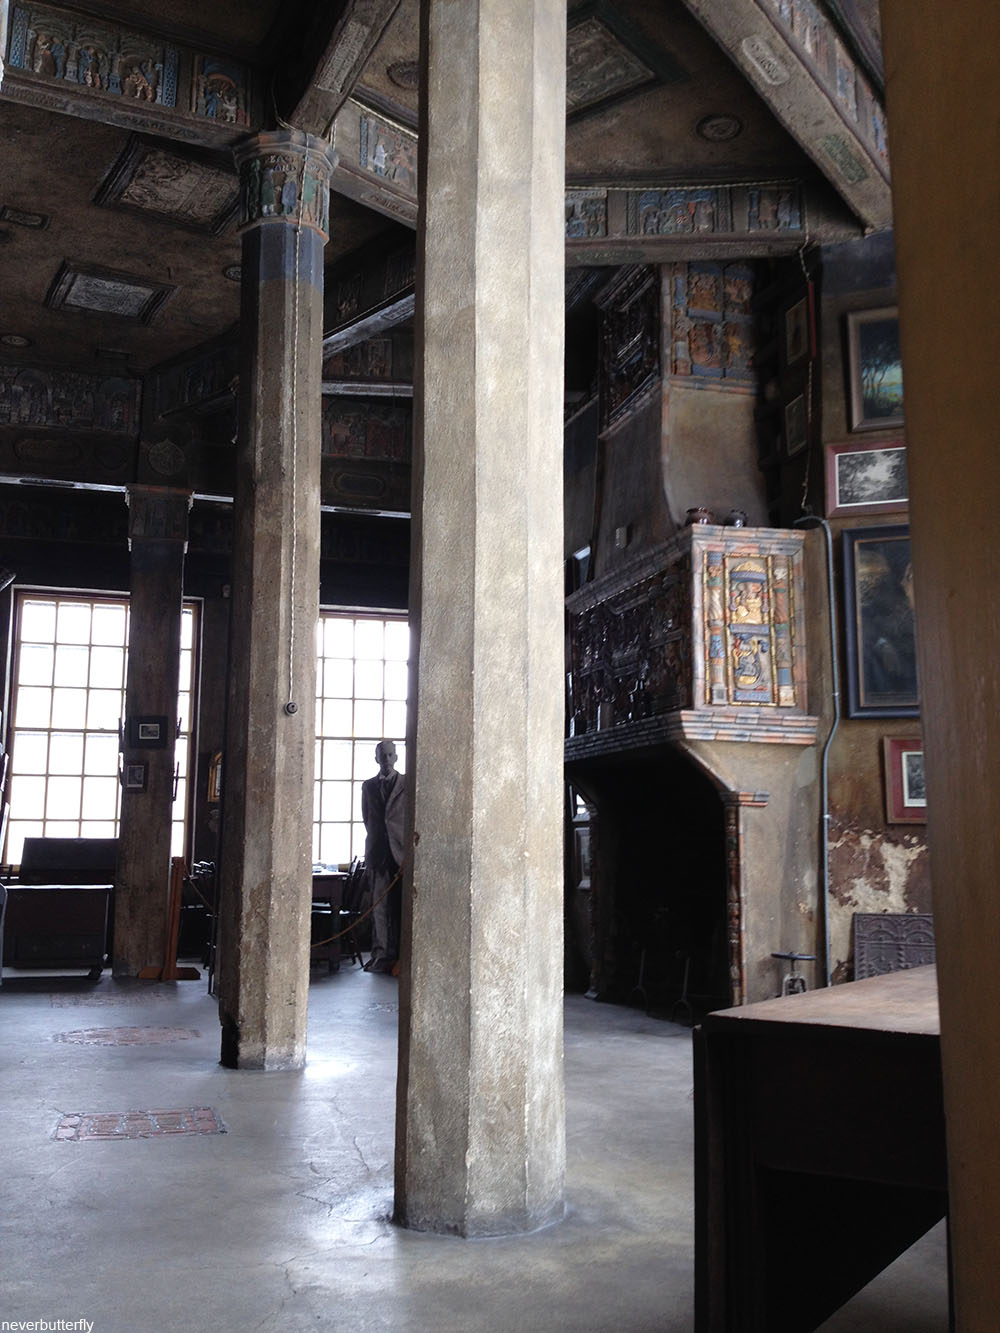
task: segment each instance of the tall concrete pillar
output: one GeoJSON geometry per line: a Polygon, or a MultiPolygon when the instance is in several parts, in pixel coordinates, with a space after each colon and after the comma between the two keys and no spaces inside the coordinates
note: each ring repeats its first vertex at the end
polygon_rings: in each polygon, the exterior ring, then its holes
{"type": "Polygon", "coordinates": [[[285,1070],[304,1064],[309,960],[316,646],[319,568],[321,368],[323,267],[332,158],[327,143],[296,130],[260,133],[235,151],[241,173],[243,214],[240,395],[233,559],[230,688],[223,768],[219,985],[223,1064],[244,1068],[285,1070]]]}
{"type": "Polygon", "coordinates": [[[418,380],[416,388],[418,517],[415,523],[411,616],[417,632],[419,693],[407,758],[414,813],[412,880],[404,934],[396,1172],[396,1217],[408,1227],[474,1236],[529,1230],[562,1215],[564,1121],[561,1028],[563,642],[561,497],[565,0],[423,0],[422,39],[426,77],[422,131],[418,380]]]}
{"type": "Polygon", "coordinates": [[[996,1129],[1000,1113],[1000,909],[997,891],[997,829],[1000,822],[1000,614],[997,607],[1000,549],[994,537],[1000,492],[996,379],[1000,309],[987,293],[996,274],[1000,95],[1000,11],[993,0],[959,0],[945,7],[930,0],[882,0],[905,403],[923,738],[926,758],[928,832],[934,904],[948,1157],[950,1234],[956,1328],[965,1333],[987,1333],[996,1328],[1000,1297],[1000,1151],[996,1129]]]}
{"type": "Polygon", "coordinates": [[[166,918],[170,873],[171,837],[184,561],[191,493],[162,487],[134,485],[128,491],[131,574],[129,646],[126,687],[126,713],[122,760],[123,784],[117,860],[112,964],[115,977],[134,977],[146,966],[164,966],[166,941],[166,918]]]}

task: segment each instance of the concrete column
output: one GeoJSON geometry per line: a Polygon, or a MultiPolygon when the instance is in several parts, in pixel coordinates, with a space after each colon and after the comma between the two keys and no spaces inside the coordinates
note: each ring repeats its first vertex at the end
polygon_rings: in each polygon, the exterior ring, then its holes
{"type": "Polygon", "coordinates": [[[126,688],[126,713],[122,760],[124,777],[115,886],[114,934],[112,952],[113,975],[121,977],[136,976],[145,967],[165,964],[166,914],[169,887],[184,558],[191,492],[137,484],[127,491],[131,561],[130,626],[126,688]]]}
{"type": "Polygon", "coordinates": [[[219,982],[223,1064],[241,1068],[288,1069],[304,1064],[308,987],[315,712],[315,643],[319,573],[321,362],[323,263],[332,155],[325,141],[291,130],[260,133],[236,150],[243,190],[240,410],[234,531],[230,687],[223,768],[222,893],[219,982]]]}
{"type": "Polygon", "coordinates": [[[414,811],[412,885],[404,928],[396,1178],[396,1217],[408,1227],[474,1236],[530,1230],[561,1215],[564,1165],[561,1022],[563,645],[561,500],[565,0],[423,0],[422,43],[426,75],[422,147],[416,414],[418,495],[411,611],[417,631],[419,694],[407,757],[414,811]]]}
{"type": "Polygon", "coordinates": [[[997,387],[1000,309],[991,293],[997,262],[1000,65],[1000,11],[993,0],[959,0],[946,6],[927,0],[882,0],[903,367],[923,737],[926,760],[929,841],[937,946],[956,1326],[963,1333],[987,1333],[996,1328],[1000,1296],[1000,1145],[996,1134],[1000,1113],[1000,906],[997,889],[997,829],[1000,822],[1000,547],[996,539],[1000,470],[997,387]]]}

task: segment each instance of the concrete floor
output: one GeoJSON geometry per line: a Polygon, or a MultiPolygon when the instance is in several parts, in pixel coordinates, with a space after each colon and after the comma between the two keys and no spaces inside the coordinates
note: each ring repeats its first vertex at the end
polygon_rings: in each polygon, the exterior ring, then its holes
{"type": "MultiPolygon", "coordinates": [[[[473,1242],[400,1231],[391,1222],[397,982],[347,967],[332,976],[315,968],[310,990],[309,1064],[301,1073],[254,1073],[220,1068],[216,1006],[200,982],[158,984],[6,975],[0,997],[0,1055],[4,1166],[0,1175],[0,1327],[3,1320],[91,1321],[96,1333],[161,1333],[165,1330],[412,1330],[430,1333],[533,1333],[566,1328],[579,1333],[690,1333],[693,1327],[692,1077],[688,1029],[572,995],[566,1000],[567,1216],[562,1223],[528,1237],[473,1242]],[[229,1132],[113,1141],[58,1141],[55,1128],[67,1113],[212,1107],[229,1132]],[[85,1045],[72,1033],[128,1027],[141,1044],[85,1045]]],[[[937,1228],[825,1326],[826,1333],[884,1330],[936,1333],[946,1329],[943,1228],[937,1228]]]]}

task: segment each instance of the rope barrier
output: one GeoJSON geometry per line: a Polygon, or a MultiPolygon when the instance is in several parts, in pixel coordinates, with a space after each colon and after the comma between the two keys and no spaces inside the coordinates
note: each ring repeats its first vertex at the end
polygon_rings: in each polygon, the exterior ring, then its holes
{"type": "Polygon", "coordinates": [[[374,909],[388,894],[401,877],[403,868],[400,868],[383,892],[370,904],[369,908],[359,915],[343,930],[325,939],[313,942],[310,948],[317,948],[335,941],[350,933],[358,924],[371,914],[374,909]]]}

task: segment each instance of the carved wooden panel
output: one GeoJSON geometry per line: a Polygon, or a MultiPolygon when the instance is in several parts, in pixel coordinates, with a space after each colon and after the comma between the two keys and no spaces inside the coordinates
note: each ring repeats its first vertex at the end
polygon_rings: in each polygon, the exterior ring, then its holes
{"type": "Polygon", "coordinates": [[[683,556],[678,562],[609,592],[607,597],[570,615],[573,735],[580,735],[618,722],[637,721],[690,705],[692,683],[690,566],[683,556]]]}
{"type": "Polygon", "coordinates": [[[936,960],[934,923],[932,914],[879,914],[855,913],[853,917],[854,927],[854,975],[856,980],[932,963],[936,960]]]}
{"type": "Polygon", "coordinates": [[[599,300],[604,312],[601,329],[602,422],[606,425],[618,418],[635,398],[658,379],[660,371],[660,293],[659,272],[654,267],[630,268],[599,300]]]}

